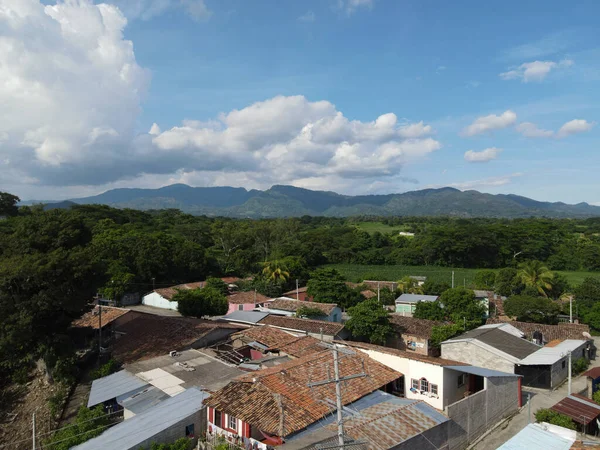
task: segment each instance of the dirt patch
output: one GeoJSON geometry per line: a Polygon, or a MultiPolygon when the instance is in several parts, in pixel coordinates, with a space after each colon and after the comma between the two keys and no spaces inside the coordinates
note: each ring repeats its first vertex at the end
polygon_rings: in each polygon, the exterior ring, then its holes
{"type": "MultiPolygon", "coordinates": [[[[50,384],[41,373],[36,371],[31,377],[29,382],[24,385],[11,384],[0,392],[0,445],[11,444],[10,449],[32,449],[32,414],[36,413],[36,435],[44,437],[56,426],[57,420],[51,416],[49,399],[64,389],[59,383],[50,384]]],[[[38,437],[38,443],[42,440],[38,437]]]]}

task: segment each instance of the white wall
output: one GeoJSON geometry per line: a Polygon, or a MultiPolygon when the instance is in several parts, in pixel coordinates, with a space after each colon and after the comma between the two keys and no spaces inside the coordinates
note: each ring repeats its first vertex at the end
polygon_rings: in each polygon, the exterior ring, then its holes
{"type": "Polygon", "coordinates": [[[159,308],[166,309],[177,310],[177,306],[178,306],[177,302],[173,302],[166,299],[156,292],[151,292],[153,293],[148,294],[143,297],[142,304],[159,308]]]}
{"type": "Polygon", "coordinates": [[[373,350],[356,348],[355,350],[359,350],[367,354],[373,359],[403,374],[405,384],[404,389],[406,398],[422,400],[438,409],[444,409],[444,370],[442,366],[435,365],[422,362],[373,350]],[[438,398],[428,396],[418,393],[414,393],[410,391],[412,379],[417,379],[426,378],[429,383],[438,385],[438,398]]]}

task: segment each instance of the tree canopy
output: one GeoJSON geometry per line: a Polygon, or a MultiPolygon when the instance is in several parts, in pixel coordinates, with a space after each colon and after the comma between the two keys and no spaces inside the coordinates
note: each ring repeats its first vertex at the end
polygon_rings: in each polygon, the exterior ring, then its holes
{"type": "Polygon", "coordinates": [[[355,306],[351,307],[348,311],[350,318],[346,323],[346,327],[356,339],[365,339],[374,344],[384,344],[388,335],[393,331],[389,321],[389,314],[376,299],[370,299],[362,302],[355,306]]]}
{"type": "Polygon", "coordinates": [[[228,302],[226,296],[220,291],[213,287],[203,287],[205,288],[186,290],[180,290],[173,296],[172,301],[178,302],[178,311],[184,316],[188,316],[200,318],[207,316],[215,316],[227,314],[228,309],[228,302]]]}
{"type": "Polygon", "coordinates": [[[516,295],[508,298],[504,303],[504,310],[507,315],[516,317],[518,321],[552,324],[557,323],[557,317],[560,312],[560,306],[548,298],[542,297],[535,297],[524,295],[516,295]]]}
{"type": "Polygon", "coordinates": [[[364,299],[360,293],[353,290],[346,284],[345,280],[339,272],[333,269],[328,269],[318,269],[311,273],[307,286],[307,294],[312,297],[316,302],[325,303],[333,303],[337,304],[341,307],[346,309],[355,305],[364,299]]]}
{"type": "Polygon", "coordinates": [[[548,296],[548,292],[552,290],[554,275],[541,261],[528,261],[519,265],[519,270],[518,275],[522,282],[526,287],[530,287],[536,289],[540,295],[547,297],[548,296]]]}

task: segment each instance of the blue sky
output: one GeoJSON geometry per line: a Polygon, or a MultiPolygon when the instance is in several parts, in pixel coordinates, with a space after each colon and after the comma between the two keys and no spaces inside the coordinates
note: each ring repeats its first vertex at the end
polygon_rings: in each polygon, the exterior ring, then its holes
{"type": "Polygon", "coordinates": [[[514,193],[542,200],[600,203],[598,140],[600,136],[600,38],[597,25],[600,3],[593,1],[507,1],[495,4],[477,1],[296,0],[114,0],[110,8],[82,0],[39,5],[39,0],[0,0],[14,10],[29,5],[20,22],[0,15],[0,25],[12,30],[7,42],[37,61],[28,72],[6,60],[0,77],[44,87],[44,95],[21,102],[16,90],[0,92],[8,113],[20,119],[0,126],[0,138],[4,135],[4,166],[0,165],[0,189],[11,190],[26,198],[65,198],[96,193],[114,187],[157,187],[178,181],[194,185],[230,185],[265,189],[274,184],[288,184],[353,194],[397,192],[446,185],[495,193],[514,193]],[[37,32],[48,41],[61,42],[50,62],[30,35],[37,32]],[[77,101],[57,95],[70,90],[77,101]]]}

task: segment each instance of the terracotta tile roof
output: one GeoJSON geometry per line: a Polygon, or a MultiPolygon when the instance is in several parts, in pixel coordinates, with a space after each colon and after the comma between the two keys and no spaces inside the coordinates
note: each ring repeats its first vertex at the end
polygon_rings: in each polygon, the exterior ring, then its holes
{"type": "MultiPolygon", "coordinates": [[[[282,295],[287,297],[291,297],[295,296],[296,292],[297,292],[295,288],[294,290],[289,291],[282,294],[282,295]]],[[[307,291],[308,288],[305,286],[306,287],[301,287],[298,289],[298,293],[308,292],[307,291]]]]}
{"type": "MultiPolygon", "coordinates": [[[[84,328],[89,327],[97,330],[99,323],[99,308],[97,305],[94,309],[86,313],[81,317],[72,322],[72,326],[76,328],[84,328]]],[[[103,306],[102,309],[101,323],[103,328],[118,318],[130,312],[130,310],[121,308],[103,306]]]]}
{"type": "MultiPolygon", "coordinates": [[[[344,421],[344,434],[356,440],[367,440],[369,450],[386,450],[392,448],[448,420],[445,416],[438,413],[422,401],[418,401],[407,405],[399,405],[392,402],[383,402],[361,410],[357,416],[351,416],[344,421]]],[[[337,430],[337,424],[330,424],[326,428],[332,430],[337,430]]]]}
{"type": "Polygon", "coordinates": [[[336,336],[344,329],[344,325],[340,323],[292,317],[272,315],[268,315],[258,323],[268,325],[302,331],[314,334],[320,334],[322,329],[323,335],[336,336]]]}
{"type": "Polygon", "coordinates": [[[278,349],[292,342],[296,341],[298,337],[292,334],[270,326],[258,326],[245,329],[230,336],[233,338],[242,338],[249,342],[252,341],[256,341],[267,346],[269,349],[278,349]]]}
{"type": "Polygon", "coordinates": [[[167,300],[171,300],[176,293],[180,290],[189,290],[201,288],[204,286],[205,282],[198,282],[186,283],[170,287],[164,288],[155,289],[154,291],[160,295],[167,300]]]}
{"type": "Polygon", "coordinates": [[[366,290],[359,292],[367,299],[371,299],[369,298],[377,297],[377,293],[374,292],[370,290],[366,290]]]}
{"type": "Polygon", "coordinates": [[[361,283],[367,286],[371,289],[376,290],[379,285],[380,289],[386,288],[393,292],[395,291],[398,285],[398,282],[386,281],[369,280],[365,280],[361,283]]]}
{"type": "Polygon", "coordinates": [[[280,348],[280,352],[284,353],[295,358],[299,358],[316,353],[323,352],[323,347],[319,340],[310,336],[300,336],[296,340],[285,345],[280,348]]]}
{"type": "Polygon", "coordinates": [[[350,341],[333,341],[346,346],[376,351],[408,359],[439,366],[454,366],[458,365],[469,366],[469,364],[452,360],[419,354],[373,344],[350,341]]]}
{"type": "MultiPolygon", "coordinates": [[[[267,433],[282,436],[286,436],[303,429],[322,418],[331,411],[331,406],[323,400],[335,401],[335,384],[309,387],[308,383],[329,379],[333,360],[332,351],[326,350],[314,354],[240,377],[212,395],[204,404],[220,411],[234,416],[267,433]]],[[[342,400],[344,405],[357,400],[403,375],[359,353],[349,355],[343,354],[339,359],[340,377],[366,372],[367,376],[346,381],[342,393],[342,400]]]]}
{"type": "Polygon", "coordinates": [[[247,291],[245,292],[238,292],[230,295],[226,298],[230,304],[252,304],[263,303],[272,299],[259,293],[255,293],[254,291],[247,291]]]}
{"type": "Polygon", "coordinates": [[[581,324],[560,323],[557,325],[552,325],[513,321],[507,321],[491,318],[487,320],[486,324],[503,323],[508,323],[518,329],[526,335],[526,339],[531,340],[535,331],[540,331],[543,335],[544,342],[549,342],[558,339],[564,340],[569,339],[587,339],[581,334],[584,332],[590,333],[589,325],[581,324]]]}
{"type": "Polygon", "coordinates": [[[319,309],[323,311],[327,315],[329,315],[337,305],[333,304],[313,302],[307,303],[306,301],[302,301],[290,299],[283,299],[279,298],[269,302],[264,305],[271,309],[278,309],[280,310],[294,312],[303,307],[307,307],[319,309]]]}
{"type": "Polygon", "coordinates": [[[600,448],[600,443],[598,443],[591,441],[575,441],[571,447],[570,446],[570,450],[599,450],[600,448]]]}
{"type": "Polygon", "coordinates": [[[244,326],[191,318],[162,316],[134,311],[130,312],[115,323],[115,331],[119,337],[114,342],[113,357],[124,364],[168,354],[172,350],[185,350],[196,341],[216,329],[229,329],[233,332],[242,328],[244,326]]]}
{"type": "Polygon", "coordinates": [[[403,316],[397,313],[391,313],[389,316],[390,322],[396,332],[423,338],[427,339],[431,339],[432,328],[435,326],[445,325],[442,322],[403,316]]]}

